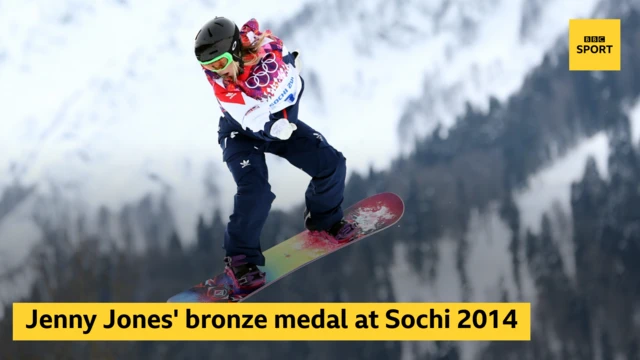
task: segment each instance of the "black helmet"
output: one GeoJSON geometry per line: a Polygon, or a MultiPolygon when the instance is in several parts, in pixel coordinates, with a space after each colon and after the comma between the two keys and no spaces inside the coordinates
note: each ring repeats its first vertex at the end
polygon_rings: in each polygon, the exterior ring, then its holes
{"type": "Polygon", "coordinates": [[[202,62],[210,60],[226,52],[230,52],[235,61],[241,61],[240,55],[241,53],[241,41],[238,26],[232,21],[223,17],[216,17],[202,26],[196,35],[194,48],[197,59],[202,62]]]}

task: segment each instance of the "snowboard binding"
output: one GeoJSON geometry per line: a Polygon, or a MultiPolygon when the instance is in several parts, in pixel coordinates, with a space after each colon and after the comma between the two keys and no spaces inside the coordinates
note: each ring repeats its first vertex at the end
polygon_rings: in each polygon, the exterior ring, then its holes
{"type": "Polygon", "coordinates": [[[225,267],[223,272],[193,287],[192,290],[200,300],[207,302],[238,302],[258,289],[266,284],[266,273],[261,271],[256,265],[247,262],[244,255],[224,257],[225,267]]]}
{"type": "Polygon", "coordinates": [[[244,260],[247,256],[243,255],[237,255],[235,256],[228,256],[224,258],[225,265],[225,272],[232,280],[236,288],[249,290],[258,288],[265,284],[266,280],[266,274],[260,270],[257,266],[244,260]]]}
{"type": "Polygon", "coordinates": [[[334,224],[328,229],[319,229],[313,225],[309,211],[305,207],[304,214],[304,224],[306,229],[312,233],[319,235],[329,241],[334,243],[341,244],[346,243],[354,239],[359,234],[359,228],[357,223],[348,221],[343,218],[334,224]]]}

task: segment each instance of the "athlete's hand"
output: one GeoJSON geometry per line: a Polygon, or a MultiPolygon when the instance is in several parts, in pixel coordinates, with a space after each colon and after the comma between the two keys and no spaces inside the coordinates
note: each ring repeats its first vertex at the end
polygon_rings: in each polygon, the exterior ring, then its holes
{"type": "Polygon", "coordinates": [[[291,123],[286,119],[283,118],[276,121],[272,126],[270,130],[270,134],[275,137],[281,140],[286,140],[290,138],[292,134],[297,128],[296,124],[291,123]]]}

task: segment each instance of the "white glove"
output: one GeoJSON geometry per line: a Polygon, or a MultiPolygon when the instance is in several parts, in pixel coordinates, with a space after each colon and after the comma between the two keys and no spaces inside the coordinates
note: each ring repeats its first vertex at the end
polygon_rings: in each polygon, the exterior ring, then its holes
{"type": "Polygon", "coordinates": [[[285,140],[289,139],[293,132],[297,129],[296,125],[291,123],[286,119],[283,118],[276,121],[271,127],[270,134],[278,139],[285,140]]]}

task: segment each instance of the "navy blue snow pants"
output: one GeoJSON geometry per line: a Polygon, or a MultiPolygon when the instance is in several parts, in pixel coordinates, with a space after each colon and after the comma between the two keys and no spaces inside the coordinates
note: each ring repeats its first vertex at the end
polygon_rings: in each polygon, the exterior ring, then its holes
{"type": "MultiPolygon", "coordinates": [[[[298,119],[297,128],[289,139],[284,141],[263,141],[238,133],[233,136],[228,136],[219,143],[223,150],[223,157],[237,185],[237,191],[234,198],[234,208],[225,232],[224,247],[227,256],[245,254],[249,262],[263,266],[265,262],[260,243],[260,235],[276,195],[272,193],[269,182],[267,165],[265,161],[265,153],[270,153],[281,157],[310,176],[311,179],[305,194],[305,202],[313,226],[322,229],[327,229],[343,217],[342,205],[346,173],[346,159],[343,154],[328,144],[324,136],[298,119]]],[[[302,213],[300,219],[303,224],[302,213]]]]}

